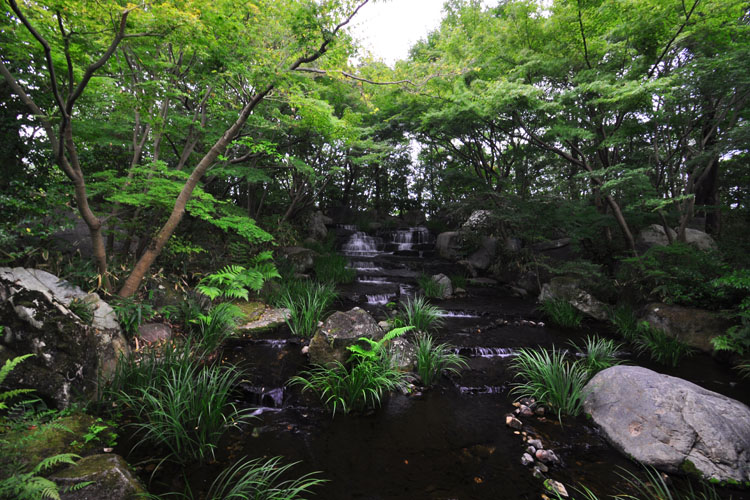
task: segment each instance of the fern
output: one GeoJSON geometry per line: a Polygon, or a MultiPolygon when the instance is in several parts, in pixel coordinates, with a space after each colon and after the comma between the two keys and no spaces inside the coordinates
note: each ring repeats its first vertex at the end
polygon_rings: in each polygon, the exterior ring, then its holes
{"type": "MultiPolygon", "coordinates": [[[[18,473],[0,481],[0,498],[15,498],[19,500],[60,499],[58,487],[55,483],[38,475],[43,472],[59,465],[66,464],[75,465],[75,459],[80,458],[77,454],[66,453],[52,456],[44,459],[29,472],[25,473],[18,473]]],[[[80,485],[74,485],[77,490],[91,483],[88,481],[88,484],[80,485]]]]}
{"type": "Polygon", "coordinates": [[[249,300],[249,289],[257,292],[261,290],[265,282],[271,279],[281,277],[274,263],[268,261],[272,259],[272,252],[262,252],[250,260],[253,267],[248,269],[240,265],[228,265],[218,271],[203,278],[196,288],[201,293],[213,300],[219,297],[249,300]]]}
{"type": "Polygon", "coordinates": [[[374,359],[380,356],[384,346],[393,339],[399,337],[415,327],[411,326],[406,326],[393,329],[386,333],[382,339],[378,341],[374,341],[366,337],[361,337],[357,340],[366,344],[370,348],[366,349],[360,345],[356,344],[348,347],[348,351],[352,352],[352,357],[359,357],[367,359],[374,359]]]}
{"type": "MultiPolygon", "coordinates": [[[[19,356],[12,359],[8,359],[0,369],[0,384],[2,384],[5,379],[15,367],[26,359],[35,355],[33,354],[28,354],[19,356]]],[[[0,393],[0,410],[4,410],[8,408],[6,401],[19,395],[33,392],[33,389],[15,389],[0,393]]]]}

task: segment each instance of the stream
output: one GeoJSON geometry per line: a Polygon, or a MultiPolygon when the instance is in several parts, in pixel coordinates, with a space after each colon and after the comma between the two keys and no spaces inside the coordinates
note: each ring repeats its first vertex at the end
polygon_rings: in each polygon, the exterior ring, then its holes
{"type": "MultiPolygon", "coordinates": [[[[522,436],[505,425],[505,416],[513,411],[514,394],[508,394],[514,381],[508,366],[516,350],[525,347],[569,347],[568,340],[579,341],[589,334],[612,336],[604,324],[587,324],[579,332],[563,331],[543,325],[533,303],[513,297],[500,286],[467,285],[465,296],[432,302],[445,310],[445,324],[436,335],[439,342],[449,342],[470,364],[459,376],[443,377],[436,387],[412,395],[392,394],[373,415],[339,415],[332,419],[314,396],[284,387],[288,378],[309,366],[301,350],[305,342],[291,336],[286,326],[257,338],[231,340],[224,349],[224,359],[244,369],[247,375],[241,386],[239,403],[254,407],[258,418],[250,425],[227,435],[217,462],[188,472],[191,482],[207,484],[227,462],[246,456],[283,456],[286,462],[300,462],[292,469],[295,475],[317,471],[329,482],[315,489],[315,498],[332,500],[357,499],[441,499],[540,499],[545,487],[520,460],[526,446],[522,436]]],[[[342,294],[335,308],[343,311],[359,305],[379,320],[384,318],[387,303],[405,299],[417,292],[416,277],[423,272],[434,275],[444,263],[434,257],[434,239],[424,227],[395,231],[384,237],[369,236],[350,227],[341,227],[341,250],[357,273],[356,283],[341,287],[342,294]]],[[[621,468],[638,473],[639,468],[607,444],[587,418],[565,418],[562,427],[556,418],[524,417],[524,430],[539,438],[561,458],[563,464],[552,467],[546,475],[570,487],[582,483],[602,497],[622,491],[621,468]]],[[[750,395],[747,384],[737,386],[733,375],[706,355],[696,355],[675,371],[637,358],[636,364],[684,378],[747,403],[750,395]]],[[[734,499],[750,498],[747,492],[731,492],[734,499]]],[[[623,353],[629,360],[635,359],[632,353],[623,353]]]]}

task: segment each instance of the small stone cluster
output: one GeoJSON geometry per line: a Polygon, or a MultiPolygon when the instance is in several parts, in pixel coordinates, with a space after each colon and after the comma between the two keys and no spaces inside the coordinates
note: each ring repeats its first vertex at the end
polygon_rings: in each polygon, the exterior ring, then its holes
{"type": "Polygon", "coordinates": [[[523,430],[523,423],[518,417],[537,417],[542,421],[545,417],[545,408],[537,403],[533,398],[524,398],[514,404],[515,408],[513,413],[506,415],[505,422],[507,426],[514,430],[514,434],[521,436],[526,446],[520,460],[522,465],[532,468],[534,478],[545,479],[545,487],[554,491],[565,497],[569,496],[564,486],[559,482],[546,478],[545,474],[549,472],[550,467],[561,465],[562,461],[554,451],[545,447],[540,439],[523,430]]]}

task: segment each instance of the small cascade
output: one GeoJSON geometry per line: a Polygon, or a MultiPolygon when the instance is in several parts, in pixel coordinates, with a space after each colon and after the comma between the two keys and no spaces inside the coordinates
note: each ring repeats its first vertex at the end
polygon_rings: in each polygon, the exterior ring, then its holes
{"type": "Polygon", "coordinates": [[[461,394],[476,395],[501,394],[507,390],[502,386],[493,386],[485,385],[483,386],[468,387],[462,386],[458,386],[458,389],[461,394]]]}
{"type": "Polygon", "coordinates": [[[430,249],[434,244],[434,238],[426,227],[419,226],[396,230],[390,232],[390,241],[386,246],[389,251],[405,253],[410,252],[414,252],[421,256],[424,250],[430,249]]]}
{"type": "Polygon", "coordinates": [[[356,281],[360,283],[369,284],[393,284],[387,277],[379,276],[359,276],[356,281]]]}
{"type": "Polygon", "coordinates": [[[353,260],[348,267],[360,271],[378,271],[383,269],[378,267],[371,261],[367,261],[353,260]]]}
{"type": "Polygon", "coordinates": [[[472,313],[464,311],[453,311],[443,310],[439,315],[445,318],[478,318],[481,316],[478,314],[472,313]]]}
{"type": "Polygon", "coordinates": [[[341,250],[344,255],[351,256],[359,256],[372,257],[378,254],[378,247],[383,241],[378,238],[367,235],[365,232],[355,232],[350,237],[348,241],[342,246],[341,250]]]}
{"type": "Polygon", "coordinates": [[[285,391],[283,387],[271,388],[253,386],[246,382],[244,382],[238,385],[244,395],[244,399],[251,405],[266,408],[281,408],[283,405],[285,391]]]}
{"type": "Polygon", "coordinates": [[[458,347],[454,348],[453,352],[470,358],[505,358],[514,356],[516,354],[513,349],[502,347],[491,347],[469,346],[467,347],[458,347]]]}
{"type": "Polygon", "coordinates": [[[381,305],[388,304],[389,300],[393,298],[393,296],[388,294],[376,294],[370,295],[366,295],[368,305],[369,304],[377,305],[381,305]]]}

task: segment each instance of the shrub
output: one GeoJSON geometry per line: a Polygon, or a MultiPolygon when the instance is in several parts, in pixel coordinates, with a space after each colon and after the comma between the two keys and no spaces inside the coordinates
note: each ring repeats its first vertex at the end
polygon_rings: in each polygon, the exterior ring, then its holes
{"type": "Polygon", "coordinates": [[[561,327],[570,328],[579,328],[583,320],[583,314],[564,299],[549,299],[542,302],[539,307],[543,315],[553,324],[561,327]]]}
{"type": "Polygon", "coordinates": [[[654,246],[639,257],[625,259],[620,279],[634,285],[644,297],[671,304],[680,304],[688,306],[714,308],[723,304],[725,298],[713,281],[726,273],[727,267],[716,252],[705,252],[683,243],[677,242],[667,246],[654,246]]]}
{"type": "Polygon", "coordinates": [[[711,339],[714,349],[730,351],[743,356],[750,353],[750,269],[740,269],[718,279],[714,282],[715,285],[729,290],[738,295],[739,302],[731,316],[738,320],[738,324],[734,325],[727,330],[725,334],[711,339]]]}
{"type": "Polygon", "coordinates": [[[289,312],[285,319],[293,334],[300,337],[311,337],[318,328],[318,324],[323,318],[326,311],[337,295],[333,285],[302,281],[303,285],[293,293],[290,289],[282,296],[280,302],[289,312]]]}
{"type": "Polygon", "coordinates": [[[392,356],[385,347],[390,340],[410,329],[410,327],[393,329],[381,340],[376,342],[363,337],[358,340],[369,343],[367,349],[356,345],[349,348],[352,353],[349,368],[338,361],[325,366],[319,365],[291,378],[287,384],[301,386],[303,392],[311,390],[317,394],[325,406],[335,415],[338,410],[348,413],[355,411],[363,411],[379,407],[385,394],[394,390],[405,388],[408,382],[408,375],[398,370],[394,364],[392,356]]]}
{"type": "Polygon", "coordinates": [[[422,274],[417,278],[417,282],[421,290],[423,295],[428,298],[443,298],[444,290],[444,286],[436,281],[430,276],[425,274],[422,274]]]}
{"type": "Polygon", "coordinates": [[[417,297],[413,299],[408,298],[407,301],[402,303],[400,309],[395,318],[396,325],[401,326],[410,326],[415,328],[416,330],[428,333],[442,327],[444,323],[443,317],[444,311],[438,307],[430,304],[425,297],[417,297]]]}
{"type": "Polygon", "coordinates": [[[680,359],[685,356],[693,353],[694,349],[678,339],[670,336],[661,330],[652,327],[649,323],[644,321],[640,323],[637,335],[633,343],[637,351],[642,354],[648,354],[651,359],[659,363],[671,366],[676,367],[680,359]]]}
{"type": "Polygon", "coordinates": [[[337,284],[342,283],[352,283],[356,277],[356,271],[347,267],[347,260],[342,256],[334,254],[324,254],[315,258],[314,263],[314,268],[316,279],[321,282],[337,284]]]}
{"type": "Polygon", "coordinates": [[[454,352],[453,347],[446,343],[435,345],[433,337],[427,333],[417,334],[416,340],[417,360],[417,372],[424,386],[431,386],[443,373],[451,373],[458,374],[462,368],[466,368],[468,364],[465,358],[454,352]]]}
{"type": "Polygon", "coordinates": [[[611,310],[609,316],[610,321],[619,335],[621,335],[625,340],[632,341],[637,336],[638,328],[638,320],[632,308],[626,305],[619,305],[611,310]]]}
{"type": "Polygon", "coordinates": [[[511,391],[518,394],[521,398],[525,397],[534,398],[539,402],[547,406],[558,414],[558,419],[563,414],[574,416],[581,414],[584,396],[583,389],[588,379],[587,372],[581,363],[577,361],[571,362],[566,359],[564,353],[553,348],[551,352],[544,350],[521,349],[511,363],[511,367],[517,372],[515,376],[523,379],[524,383],[516,384],[511,391]]]}
{"type": "Polygon", "coordinates": [[[585,355],[581,360],[582,365],[586,369],[589,379],[600,371],[620,363],[616,355],[618,351],[622,348],[622,345],[614,342],[613,340],[601,338],[596,335],[592,337],[587,336],[582,346],[579,346],[571,341],[570,343],[573,348],[581,352],[585,355]]]}
{"type": "Polygon", "coordinates": [[[155,316],[156,312],[151,305],[139,302],[129,298],[116,298],[111,304],[118,318],[118,321],[127,337],[132,338],[136,336],[141,325],[155,316]]]}

